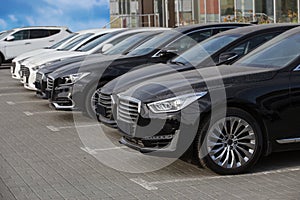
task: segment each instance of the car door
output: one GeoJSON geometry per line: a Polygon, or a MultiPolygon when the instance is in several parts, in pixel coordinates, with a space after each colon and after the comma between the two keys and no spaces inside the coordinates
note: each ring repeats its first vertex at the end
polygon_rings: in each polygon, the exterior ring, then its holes
{"type": "MultiPolygon", "coordinates": [[[[30,37],[29,35],[30,41],[30,45],[28,45],[28,49],[31,50],[32,50],[38,49],[46,47],[51,46],[50,42],[49,33],[50,35],[49,30],[45,29],[31,29],[30,32],[30,37]]],[[[54,42],[54,41],[55,40],[51,41],[54,42]]]]}
{"type": "Polygon", "coordinates": [[[10,41],[5,41],[5,49],[6,59],[11,59],[23,53],[30,51],[31,49],[30,45],[31,43],[29,38],[30,32],[29,30],[21,30],[12,34],[11,36],[14,36],[14,40],[10,41]]]}

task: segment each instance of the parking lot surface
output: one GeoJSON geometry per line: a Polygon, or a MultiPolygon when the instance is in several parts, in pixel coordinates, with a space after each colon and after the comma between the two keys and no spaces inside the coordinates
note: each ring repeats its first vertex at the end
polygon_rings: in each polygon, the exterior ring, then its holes
{"type": "Polygon", "coordinates": [[[24,89],[18,81],[11,79],[9,69],[0,69],[0,187],[0,199],[11,200],[9,199],[31,200],[40,199],[44,200],[53,199],[139,199],[300,199],[300,151],[291,152],[275,153],[261,160],[252,173],[234,176],[221,176],[181,160],[178,160],[172,164],[157,171],[137,174],[121,172],[104,165],[94,157],[92,153],[86,150],[75,128],[74,116],[82,114],[78,112],[56,111],[49,107],[48,101],[36,98],[35,93],[24,89]]]}

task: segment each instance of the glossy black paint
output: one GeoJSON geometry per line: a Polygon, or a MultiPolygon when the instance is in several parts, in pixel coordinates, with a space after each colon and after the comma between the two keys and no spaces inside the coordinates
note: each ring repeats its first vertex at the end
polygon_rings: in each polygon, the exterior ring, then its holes
{"type": "MultiPolygon", "coordinates": [[[[126,123],[118,118],[118,127],[123,137],[120,142],[129,147],[145,153],[153,152],[149,155],[172,156],[176,156],[184,154],[179,147],[174,151],[169,151],[156,144],[161,143],[164,148],[171,143],[165,144],[163,140],[155,141],[154,145],[147,143],[147,138],[158,135],[165,134],[174,134],[174,131],[151,132],[151,128],[146,126],[151,122],[158,125],[163,123],[165,126],[178,127],[178,123],[185,127],[190,127],[185,129],[176,129],[181,133],[178,142],[178,147],[186,144],[186,140],[189,140],[191,145],[195,135],[190,136],[192,129],[198,126],[201,121],[210,115],[212,105],[220,108],[224,106],[242,109],[252,115],[260,127],[263,134],[264,142],[264,153],[268,154],[275,151],[283,151],[295,149],[300,149],[300,143],[280,144],[278,141],[285,139],[300,138],[299,125],[300,120],[299,116],[300,95],[299,91],[300,79],[298,78],[300,74],[298,67],[300,63],[300,50],[298,47],[299,52],[294,52],[298,56],[285,66],[276,67],[276,62],[270,65],[262,67],[242,65],[238,63],[231,66],[218,66],[194,70],[180,73],[185,81],[178,80],[178,74],[172,74],[157,78],[136,88],[131,88],[120,94],[123,97],[129,96],[139,101],[141,110],[136,122],[132,124],[126,123]],[[157,114],[152,112],[149,108],[147,104],[166,99],[191,92],[202,92],[206,91],[209,93],[179,112],[157,114]],[[182,114],[190,113],[194,110],[199,111],[199,118],[191,123],[191,119],[181,118],[182,114]],[[219,98],[211,98],[211,95],[222,90],[222,87],[225,91],[227,96],[219,96],[219,98]],[[137,128],[130,127],[137,124],[137,128]],[[203,74],[207,74],[205,78],[202,77],[203,74]],[[150,129],[150,131],[145,131],[146,128],[150,129]]],[[[296,28],[283,34],[279,41],[285,37],[300,35],[300,28],[296,28]]],[[[120,99],[120,96],[116,96],[115,101],[118,107],[120,99]]],[[[300,42],[299,39],[295,45],[300,42]]]]}
{"type": "Polygon", "coordinates": [[[222,31],[243,26],[249,26],[249,24],[231,23],[222,23],[220,24],[198,25],[189,26],[182,28],[177,28],[173,30],[174,36],[165,41],[158,49],[155,49],[145,55],[137,56],[129,55],[110,57],[93,62],[95,63],[89,62],[85,66],[75,67],[74,65],[66,66],[62,69],[51,74],[51,76],[55,81],[55,86],[52,92],[52,96],[50,100],[53,103],[61,103],[58,101],[66,95],[69,97],[71,95],[72,100],[68,103],[75,103],[76,107],[85,112],[86,112],[86,105],[88,93],[92,90],[95,90],[115,78],[133,69],[140,68],[155,63],[165,63],[176,55],[174,54],[164,54],[160,56],[154,56],[162,50],[165,46],[186,34],[193,33],[194,31],[207,30],[211,30],[211,34],[213,35],[222,31]],[[70,72],[70,71],[90,72],[90,75],[79,81],[75,86],[71,85],[68,87],[61,87],[56,83],[59,83],[59,79],[70,72]]]}
{"type": "MultiPolygon", "coordinates": [[[[189,64],[183,65],[171,63],[153,65],[129,72],[124,75],[117,78],[111,81],[101,88],[101,94],[109,97],[111,95],[120,93],[124,91],[132,86],[136,85],[152,78],[173,73],[178,72],[186,71],[210,66],[214,66],[218,63],[220,55],[224,53],[229,52],[247,41],[251,41],[254,38],[262,38],[263,35],[270,35],[269,40],[281,33],[298,26],[297,24],[289,24],[287,25],[269,25],[250,27],[245,27],[243,28],[230,30],[223,33],[218,34],[217,36],[231,35],[235,35],[239,34],[239,38],[231,42],[211,55],[212,56],[202,61],[196,66],[189,64]]],[[[99,121],[108,126],[113,128],[117,128],[113,115],[107,115],[107,112],[111,112],[111,110],[106,108],[106,105],[103,105],[99,102],[96,109],[96,113],[99,121]]],[[[247,54],[257,47],[268,41],[265,39],[256,44],[252,46],[252,49],[248,50],[247,54]]],[[[232,64],[244,55],[239,55],[233,59],[226,63],[228,64],[232,64]]],[[[117,108],[112,108],[113,111],[117,108]]]]}

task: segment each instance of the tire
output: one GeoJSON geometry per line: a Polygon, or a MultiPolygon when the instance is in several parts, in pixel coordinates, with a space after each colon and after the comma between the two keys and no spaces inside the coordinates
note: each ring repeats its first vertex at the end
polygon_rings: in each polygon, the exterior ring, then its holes
{"type": "Polygon", "coordinates": [[[2,65],[4,60],[3,61],[3,57],[1,53],[0,54],[0,67],[2,65]]]}
{"type": "Polygon", "coordinates": [[[247,172],[255,165],[262,155],[263,143],[262,131],[257,122],[249,113],[237,108],[228,108],[227,111],[226,117],[217,114],[211,124],[208,119],[206,120],[198,133],[197,137],[195,139],[195,148],[196,158],[201,165],[221,175],[233,175],[247,172]],[[223,126],[224,123],[227,126],[223,126]]]}
{"type": "Polygon", "coordinates": [[[92,106],[93,104],[94,99],[93,99],[96,92],[96,90],[92,89],[90,90],[89,90],[86,96],[85,103],[85,109],[84,111],[86,115],[92,119],[93,119],[97,120],[96,113],[94,107],[92,106]]]}

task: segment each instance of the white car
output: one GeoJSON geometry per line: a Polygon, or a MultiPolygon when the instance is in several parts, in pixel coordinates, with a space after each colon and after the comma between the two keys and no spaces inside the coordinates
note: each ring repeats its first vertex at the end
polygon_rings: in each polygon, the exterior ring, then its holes
{"type": "Polygon", "coordinates": [[[6,31],[0,35],[0,65],[5,61],[12,59],[23,53],[37,49],[51,46],[72,33],[67,27],[58,27],[52,26],[54,27],[30,27],[18,28],[6,31]]]}
{"type": "Polygon", "coordinates": [[[118,32],[122,30],[120,29],[99,29],[94,31],[96,32],[92,34],[91,34],[83,40],[73,42],[65,47],[52,52],[40,54],[29,58],[20,63],[21,64],[20,71],[21,83],[23,83],[25,88],[32,90],[35,90],[34,81],[35,81],[35,77],[37,70],[41,67],[47,66],[52,63],[60,61],[66,59],[70,57],[77,56],[87,55],[87,53],[85,52],[75,51],[82,47],[90,43],[91,43],[95,42],[101,38],[106,36],[109,33],[118,32]],[[27,80],[31,80],[30,82],[27,80]]]}
{"type": "Polygon", "coordinates": [[[75,47],[71,48],[71,51],[72,49],[77,47],[77,43],[91,36],[91,34],[95,33],[95,31],[99,31],[99,29],[94,29],[90,30],[85,30],[74,33],[55,44],[53,46],[35,50],[25,53],[22,54],[18,56],[14,59],[12,60],[11,73],[13,79],[21,79],[20,73],[20,67],[22,62],[30,57],[39,56],[45,53],[54,52],[55,50],[62,49],[63,49],[70,46],[68,45],[74,46],[76,43],[75,47]]]}
{"type": "Polygon", "coordinates": [[[42,57],[38,59],[29,61],[28,63],[28,59],[26,62],[22,63],[24,72],[25,71],[23,79],[24,87],[30,90],[36,90],[34,83],[36,79],[36,74],[39,69],[43,67],[46,67],[55,62],[72,57],[87,55],[95,54],[96,53],[100,53],[106,50],[106,51],[113,46],[135,34],[148,31],[168,30],[164,28],[139,28],[141,29],[123,30],[119,30],[115,32],[105,35],[83,45],[81,47],[74,51],[54,53],[50,55],[42,57]]]}

